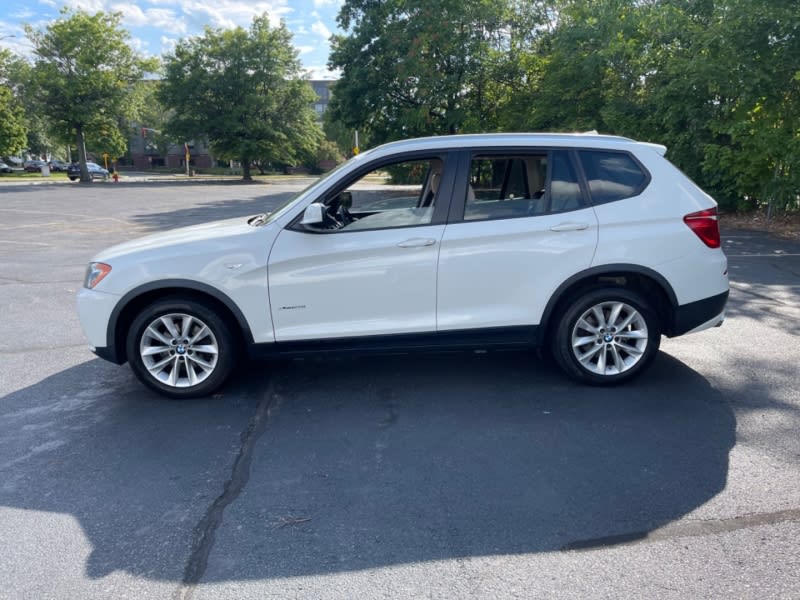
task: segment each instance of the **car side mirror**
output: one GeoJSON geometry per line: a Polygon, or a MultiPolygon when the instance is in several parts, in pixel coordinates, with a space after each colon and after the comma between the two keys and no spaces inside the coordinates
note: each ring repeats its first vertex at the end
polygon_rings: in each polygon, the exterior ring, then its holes
{"type": "Polygon", "coordinates": [[[315,202],[309,205],[304,212],[300,224],[304,226],[318,226],[322,224],[324,219],[323,215],[324,215],[325,208],[323,204],[315,202]]]}

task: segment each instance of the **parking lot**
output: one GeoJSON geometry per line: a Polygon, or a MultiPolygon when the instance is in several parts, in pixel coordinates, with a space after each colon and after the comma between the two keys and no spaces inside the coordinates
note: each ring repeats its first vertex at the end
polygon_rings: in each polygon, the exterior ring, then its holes
{"type": "Polygon", "coordinates": [[[800,244],[722,227],[732,286],[728,319],[722,328],[662,342],[662,352],[646,376],[620,388],[581,387],[533,352],[438,353],[246,363],[217,397],[196,401],[172,402],[143,389],[128,369],[96,359],[87,349],[75,313],[75,297],[92,254],[112,244],[177,226],[264,212],[298,189],[297,184],[121,183],[0,186],[0,548],[0,598],[510,598],[640,597],[798,598],[800,588],[800,244]]]}

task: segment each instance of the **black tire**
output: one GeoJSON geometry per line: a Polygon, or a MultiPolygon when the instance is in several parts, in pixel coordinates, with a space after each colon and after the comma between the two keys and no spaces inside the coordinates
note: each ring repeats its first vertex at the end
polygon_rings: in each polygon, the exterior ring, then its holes
{"type": "Polygon", "coordinates": [[[78,179],[77,177],[69,177],[70,181],[74,181],[78,179]]]}
{"type": "Polygon", "coordinates": [[[555,360],[566,373],[577,380],[596,385],[618,384],[636,377],[648,368],[658,352],[661,335],[661,325],[657,314],[643,297],[637,293],[623,288],[604,288],[588,291],[571,301],[559,315],[552,335],[551,346],[555,360]]]}
{"type": "Polygon", "coordinates": [[[235,343],[230,325],[210,307],[196,300],[168,297],[147,306],[135,317],[129,329],[126,347],[128,360],[134,373],[142,383],[168,397],[180,399],[208,396],[221,387],[231,373],[236,362],[239,349],[235,343]],[[172,332],[167,328],[167,324],[172,324],[172,332]]]}

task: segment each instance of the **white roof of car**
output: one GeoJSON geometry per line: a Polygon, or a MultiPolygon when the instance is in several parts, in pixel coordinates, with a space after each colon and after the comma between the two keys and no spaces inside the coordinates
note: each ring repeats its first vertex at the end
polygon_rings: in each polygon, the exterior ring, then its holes
{"type": "Polygon", "coordinates": [[[529,146],[587,147],[609,149],[631,149],[637,146],[647,146],[662,155],[666,152],[666,147],[662,145],[636,141],[625,137],[598,134],[594,132],[586,133],[504,133],[447,135],[431,137],[418,138],[387,143],[369,151],[370,155],[408,151],[453,148],[479,148],[529,146]]]}

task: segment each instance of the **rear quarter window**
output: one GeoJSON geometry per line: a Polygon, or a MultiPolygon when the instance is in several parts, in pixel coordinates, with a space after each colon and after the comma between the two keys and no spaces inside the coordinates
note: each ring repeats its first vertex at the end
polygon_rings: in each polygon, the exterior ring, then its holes
{"type": "Polygon", "coordinates": [[[581,164],[589,187],[590,193],[594,204],[602,204],[636,196],[644,190],[650,179],[649,175],[632,156],[624,152],[595,151],[583,150],[579,152],[581,164]]]}

